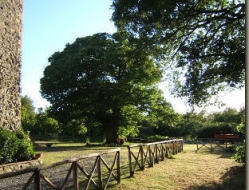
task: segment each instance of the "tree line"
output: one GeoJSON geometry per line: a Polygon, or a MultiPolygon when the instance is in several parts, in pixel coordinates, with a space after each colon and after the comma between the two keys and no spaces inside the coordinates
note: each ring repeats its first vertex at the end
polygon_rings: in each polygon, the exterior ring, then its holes
{"type": "MultiPolygon", "coordinates": [[[[150,119],[146,117],[142,118],[137,123],[138,127],[130,128],[128,132],[126,128],[120,128],[119,134],[123,134],[119,137],[131,138],[137,138],[157,140],[163,140],[169,137],[183,138],[188,141],[192,141],[196,138],[213,138],[216,131],[222,131],[225,133],[234,133],[239,134],[241,138],[244,138],[245,131],[244,126],[245,115],[243,108],[239,111],[231,108],[228,108],[222,112],[218,112],[207,114],[203,112],[198,113],[190,112],[184,114],[180,114],[173,111],[170,115],[157,115],[159,119],[152,118],[150,119]],[[166,120],[163,119],[164,116],[166,120]]],[[[74,140],[76,136],[86,142],[97,142],[105,143],[105,137],[101,128],[95,127],[89,132],[87,128],[83,126],[81,122],[76,120],[66,125],[49,116],[48,110],[39,109],[36,112],[31,99],[27,96],[22,96],[22,127],[25,131],[29,131],[31,136],[45,136],[56,137],[61,135],[64,136],[68,136],[70,140],[74,140]]],[[[129,112],[130,123],[132,123],[133,117],[133,112],[129,112]]]]}

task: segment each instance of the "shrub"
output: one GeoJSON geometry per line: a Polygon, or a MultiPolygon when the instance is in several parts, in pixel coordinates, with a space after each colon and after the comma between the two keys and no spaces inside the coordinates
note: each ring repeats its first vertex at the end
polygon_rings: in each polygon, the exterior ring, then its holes
{"type": "Polygon", "coordinates": [[[237,148],[236,146],[236,151],[235,155],[231,158],[236,159],[234,160],[240,163],[245,163],[245,158],[246,150],[245,146],[239,146],[237,148]]]}
{"type": "Polygon", "coordinates": [[[18,148],[18,139],[17,139],[15,134],[9,131],[5,130],[1,128],[0,129],[0,164],[13,162],[15,160],[13,160],[18,148]]]}
{"type": "Polygon", "coordinates": [[[34,151],[33,144],[30,139],[28,134],[26,134],[22,131],[18,131],[17,130],[16,135],[19,140],[17,154],[16,152],[15,158],[19,161],[24,161],[32,159],[34,155],[34,151]]]}
{"type": "MultiPolygon", "coordinates": [[[[234,156],[232,158],[236,159],[234,160],[240,163],[245,163],[246,151],[246,149],[245,144],[242,146],[240,146],[236,147],[236,152],[234,156]]],[[[246,127],[244,117],[242,119],[242,123],[237,126],[236,129],[239,133],[245,134],[246,132],[246,127]]]]}
{"type": "Polygon", "coordinates": [[[214,138],[214,133],[217,131],[223,131],[225,133],[235,133],[235,129],[231,126],[227,124],[223,123],[218,123],[220,124],[212,124],[205,127],[201,128],[197,131],[197,134],[198,138],[214,138]]]}
{"type": "Polygon", "coordinates": [[[6,130],[0,127],[0,164],[15,162],[22,161],[30,160],[33,158],[34,154],[33,146],[31,141],[29,138],[28,134],[25,134],[22,130],[14,132],[6,130]]]}
{"type": "Polygon", "coordinates": [[[153,136],[149,136],[148,139],[151,140],[162,141],[166,140],[166,137],[164,136],[159,135],[155,135],[153,136]]]}

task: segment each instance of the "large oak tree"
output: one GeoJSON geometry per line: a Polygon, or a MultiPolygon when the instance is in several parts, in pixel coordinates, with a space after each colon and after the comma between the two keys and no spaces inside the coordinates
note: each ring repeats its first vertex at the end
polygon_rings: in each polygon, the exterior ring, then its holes
{"type": "Polygon", "coordinates": [[[207,101],[212,95],[216,94],[225,87],[239,88],[244,85],[245,67],[245,1],[241,0],[113,0],[113,6],[114,12],[112,18],[119,30],[128,33],[131,44],[137,42],[138,46],[152,52],[152,54],[165,58],[167,63],[172,60],[170,65],[173,71],[170,78],[175,85],[174,92],[181,96],[187,96],[190,104],[199,104],[207,101]]]}
{"type": "MultiPolygon", "coordinates": [[[[92,127],[98,127],[104,134],[107,143],[112,143],[117,142],[119,127],[127,127],[128,119],[127,108],[131,108],[143,115],[153,109],[153,101],[159,99],[152,96],[162,97],[162,93],[156,87],[162,76],[161,66],[145,53],[142,53],[131,46],[126,46],[126,41],[120,40],[121,38],[118,33],[111,35],[104,33],[99,33],[94,35],[76,39],[74,43],[66,45],[65,49],[61,52],[54,53],[49,59],[50,64],[45,68],[43,78],[41,78],[41,90],[42,96],[48,100],[51,104],[50,110],[54,117],[61,122],[66,124],[76,120],[81,121],[90,131],[92,127]]],[[[135,117],[133,113],[131,117],[135,117]]]]}

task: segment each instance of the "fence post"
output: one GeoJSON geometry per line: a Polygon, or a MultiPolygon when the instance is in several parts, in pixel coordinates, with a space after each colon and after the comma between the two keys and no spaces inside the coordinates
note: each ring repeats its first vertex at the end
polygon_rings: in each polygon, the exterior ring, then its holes
{"type": "Polygon", "coordinates": [[[173,149],[173,155],[177,154],[176,153],[176,145],[175,147],[176,143],[175,145],[175,140],[172,141],[173,149]]]}
{"type": "Polygon", "coordinates": [[[40,170],[38,168],[35,172],[34,181],[35,185],[35,189],[37,190],[41,190],[40,174],[40,170]]]}
{"type": "Polygon", "coordinates": [[[159,162],[158,155],[158,147],[156,143],[154,146],[154,160],[157,164],[159,162]]]}
{"type": "Polygon", "coordinates": [[[152,156],[152,152],[151,147],[150,145],[147,145],[147,149],[149,149],[149,167],[153,167],[154,165],[154,156],[152,156]]]}
{"type": "Polygon", "coordinates": [[[173,153],[173,144],[172,139],[169,144],[170,146],[170,157],[173,153]]]}
{"type": "Polygon", "coordinates": [[[74,188],[75,190],[79,190],[78,176],[77,169],[77,164],[76,160],[73,164],[73,174],[74,184],[74,188]]]}
{"type": "Polygon", "coordinates": [[[164,143],[163,141],[160,145],[161,151],[161,160],[164,161],[165,155],[164,150],[165,152],[164,147],[164,143]]]}
{"type": "Polygon", "coordinates": [[[101,160],[99,155],[96,159],[99,159],[97,161],[98,175],[98,181],[99,189],[102,189],[100,190],[104,189],[103,184],[102,177],[101,164],[101,160]]]}
{"type": "Polygon", "coordinates": [[[129,162],[130,176],[132,177],[134,175],[134,171],[132,171],[132,163],[131,150],[130,146],[128,145],[127,149],[128,147],[128,154],[129,162]]]}
{"type": "Polygon", "coordinates": [[[117,180],[119,184],[121,180],[121,173],[120,160],[120,151],[118,151],[117,154],[117,180]]]}
{"type": "MultiPolygon", "coordinates": [[[[143,145],[140,145],[139,151],[141,154],[141,164],[142,168],[140,169],[144,170],[145,168],[144,154],[143,145]]],[[[139,157],[139,156],[138,155],[138,157],[139,157]]]]}
{"type": "Polygon", "coordinates": [[[178,154],[179,153],[178,144],[178,140],[175,140],[175,145],[176,149],[175,153],[178,154]]]}

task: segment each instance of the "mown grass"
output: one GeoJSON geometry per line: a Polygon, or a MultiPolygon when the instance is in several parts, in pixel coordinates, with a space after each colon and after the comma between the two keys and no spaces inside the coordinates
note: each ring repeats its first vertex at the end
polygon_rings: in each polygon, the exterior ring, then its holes
{"type": "MultiPolygon", "coordinates": [[[[224,150],[217,149],[211,153],[210,150],[204,148],[195,153],[196,145],[192,144],[185,144],[183,152],[173,156],[172,159],[167,159],[154,165],[154,167],[146,168],[142,171],[136,171],[133,177],[129,177],[128,160],[128,153],[126,147],[121,147],[121,184],[114,184],[107,189],[116,190],[145,190],[149,189],[154,190],[154,189],[169,190],[180,190],[184,189],[189,190],[196,190],[209,189],[213,190],[217,189],[222,190],[245,190],[245,166],[234,161],[231,157],[233,153],[224,152],[224,150]]],[[[81,143],[75,143],[71,144],[59,144],[50,148],[46,147],[36,147],[36,152],[41,152],[44,164],[48,164],[77,156],[100,152],[107,149],[112,149],[116,147],[87,147],[81,143]]]]}
{"type": "Polygon", "coordinates": [[[50,164],[64,160],[80,156],[88,155],[92,153],[97,153],[108,149],[112,149],[112,147],[87,147],[86,146],[84,143],[62,143],[60,144],[56,144],[51,146],[53,147],[46,147],[45,145],[37,146],[35,148],[36,153],[42,153],[42,160],[44,165],[50,164]]]}

